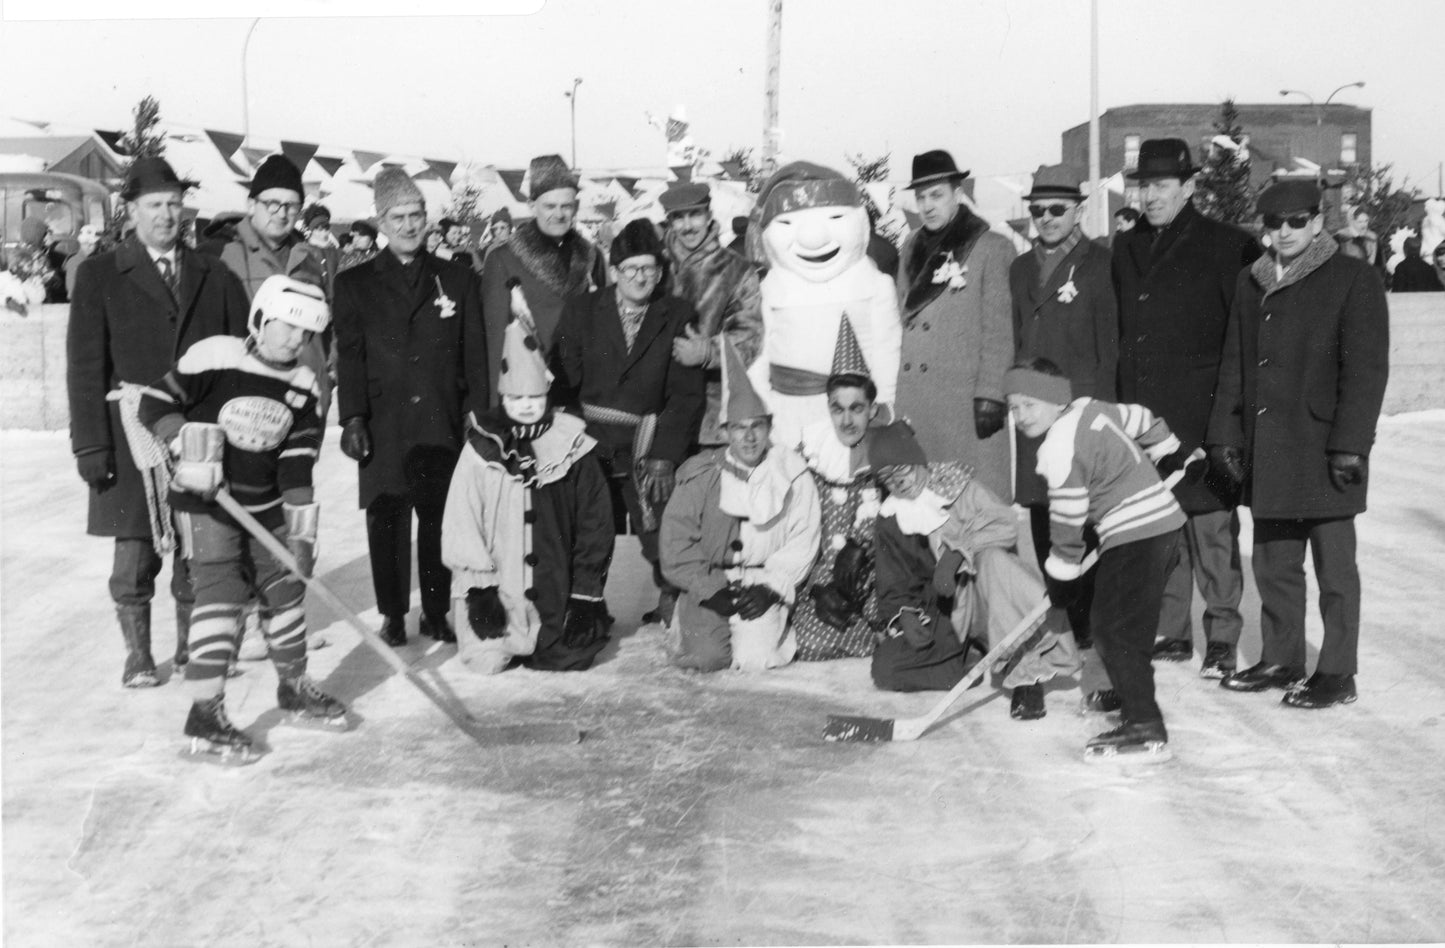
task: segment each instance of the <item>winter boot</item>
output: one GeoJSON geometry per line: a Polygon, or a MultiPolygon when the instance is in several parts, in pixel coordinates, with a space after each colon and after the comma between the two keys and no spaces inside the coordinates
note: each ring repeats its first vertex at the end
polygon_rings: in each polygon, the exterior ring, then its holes
{"type": "Polygon", "coordinates": [[[1045,717],[1046,711],[1043,686],[1037,683],[1016,686],[1012,691],[1011,699],[1010,716],[1017,720],[1035,720],[1045,717]]]}
{"type": "Polygon", "coordinates": [[[434,639],[439,643],[448,644],[455,644],[457,640],[446,614],[434,615],[424,613],[419,623],[419,634],[434,639]]]}
{"type": "Polygon", "coordinates": [[[194,606],[193,602],[188,603],[177,601],[175,605],[176,627],[176,649],[173,661],[173,674],[180,675],[189,660],[188,642],[191,617],[194,606]]]}
{"type": "Polygon", "coordinates": [[[1145,722],[1126,722],[1089,740],[1085,749],[1085,761],[1091,763],[1113,760],[1123,762],[1162,762],[1173,758],[1168,746],[1167,732],[1162,721],[1156,720],[1145,722]]]}
{"type": "Polygon", "coordinates": [[[1286,693],[1280,703],[1291,707],[1313,710],[1351,703],[1358,699],[1353,674],[1332,674],[1316,672],[1301,686],[1286,693]]]}
{"type": "Polygon", "coordinates": [[[234,766],[249,764],[259,757],[253,749],[251,737],[231,724],[224,708],[224,694],[218,694],[210,699],[193,703],[184,728],[185,735],[190,738],[188,755],[193,758],[234,766]],[[215,756],[216,761],[210,761],[208,756],[215,756]]]}
{"type": "Polygon", "coordinates": [[[1152,651],[1152,658],[1156,661],[1181,662],[1186,661],[1192,657],[1193,651],[1192,642],[1187,639],[1161,639],[1155,642],[1152,651]]]}
{"type": "Polygon", "coordinates": [[[150,605],[122,606],[117,608],[118,619],[127,650],[127,656],[123,672],[122,683],[125,688],[144,688],[157,687],[160,683],[151,653],[151,638],[150,605]]]}
{"type": "Polygon", "coordinates": [[[1236,669],[1235,646],[1224,642],[1208,642],[1200,673],[1200,678],[1221,680],[1234,673],[1236,669]]]}
{"type": "Polygon", "coordinates": [[[279,681],[277,693],[278,707],[289,716],[287,723],[303,727],[336,731],[343,731],[348,728],[347,709],[343,703],[320,690],[309,676],[303,673],[294,677],[282,677],[279,681]]]}
{"type": "Polygon", "coordinates": [[[385,616],[379,635],[386,644],[395,648],[405,645],[407,641],[405,625],[405,615],[398,616],[385,616]]]}

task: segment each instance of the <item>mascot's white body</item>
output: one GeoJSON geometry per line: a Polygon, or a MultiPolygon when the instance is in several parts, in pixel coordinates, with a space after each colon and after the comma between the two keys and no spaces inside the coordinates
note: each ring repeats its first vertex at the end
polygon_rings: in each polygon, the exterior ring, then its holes
{"type": "Polygon", "coordinates": [[[770,269],[761,286],[764,341],[761,354],[749,370],[749,378],[772,412],[774,443],[797,448],[806,427],[830,419],[823,384],[830,373],[841,322],[847,315],[876,386],[883,419],[891,419],[899,368],[902,336],[895,285],[865,256],[870,226],[863,206],[825,205],[782,211],[765,223],[761,234],[770,269]]]}

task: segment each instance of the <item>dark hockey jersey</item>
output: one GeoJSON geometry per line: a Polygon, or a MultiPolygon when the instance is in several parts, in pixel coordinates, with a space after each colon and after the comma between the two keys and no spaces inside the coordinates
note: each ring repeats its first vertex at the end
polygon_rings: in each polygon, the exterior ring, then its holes
{"type": "MultiPolygon", "coordinates": [[[[304,365],[277,368],[257,358],[250,340],[217,336],[201,340],[185,352],[173,369],[144,393],[139,410],[140,421],[165,443],[170,443],[185,422],[219,423],[225,433],[223,469],[228,489],[238,502],[269,528],[282,523],[282,496],[287,490],[312,487],[312,473],[322,438],[322,425],[317,410],[320,392],[313,371],[304,365]]],[[[218,506],[194,494],[172,489],[170,499],[173,510],[219,514],[218,506]]]]}

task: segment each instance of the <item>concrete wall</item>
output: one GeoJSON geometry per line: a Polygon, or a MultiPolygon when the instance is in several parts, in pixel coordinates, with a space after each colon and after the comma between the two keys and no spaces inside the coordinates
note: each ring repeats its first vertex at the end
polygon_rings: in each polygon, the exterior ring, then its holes
{"type": "MultiPolygon", "coordinates": [[[[69,305],[47,305],[25,317],[0,309],[0,429],[65,430],[68,426],[65,351],[69,305]]],[[[1445,408],[1445,292],[1391,295],[1391,375],[1383,410],[1389,414],[1432,408],[1445,408]]]]}

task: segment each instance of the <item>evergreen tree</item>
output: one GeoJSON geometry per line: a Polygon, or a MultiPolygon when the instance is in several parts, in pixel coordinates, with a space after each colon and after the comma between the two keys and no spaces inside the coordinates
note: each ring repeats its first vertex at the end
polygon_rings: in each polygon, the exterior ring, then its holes
{"type": "Polygon", "coordinates": [[[1406,183],[1397,186],[1393,180],[1392,164],[1374,166],[1355,164],[1348,168],[1344,186],[1351,208],[1346,210],[1346,223],[1355,210],[1362,209],[1368,214],[1370,228],[1384,243],[1397,228],[1405,225],[1412,205],[1420,196],[1419,189],[1406,183]]]}
{"type": "Polygon", "coordinates": [[[160,122],[160,108],[158,100],[147,94],[133,109],[133,126],[119,140],[120,149],[133,161],[138,158],[147,157],[164,157],[166,147],[165,132],[158,127],[160,122]]]}
{"type": "Polygon", "coordinates": [[[863,186],[868,183],[886,182],[890,173],[891,151],[870,159],[861,153],[844,156],[854,170],[854,180],[861,194],[869,217],[870,225],[875,225],[882,215],[882,210],[876,204],[863,186]]]}
{"type": "Polygon", "coordinates": [[[725,165],[733,165],[739,169],[739,173],[749,192],[756,193],[761,190],[760,170],[755,161],[753,148],[740,146],[728,149],[719,159],[719,163],[725,165]]]}
{"type": "Polygon", "coordinates": [[[1196,179],[1194,203],[1202,214],[1218,221],[1243,226],[1251,223],[1255,215],[1256,194],[1251,182],[1251,161],[1248,150],[1248,138],[1240,122],[1239,114],[1233,99],[1227,99],[1221,104],[1220,117],[1213,123],[1217,138],[1196,179]],[[1224,140],[1234,146],[1225,145],[1224,140]]]}

